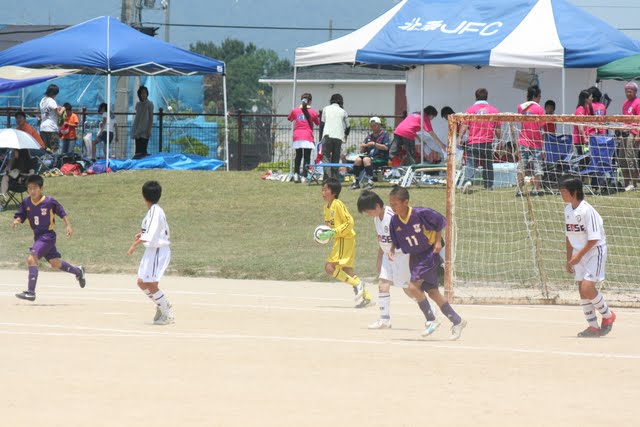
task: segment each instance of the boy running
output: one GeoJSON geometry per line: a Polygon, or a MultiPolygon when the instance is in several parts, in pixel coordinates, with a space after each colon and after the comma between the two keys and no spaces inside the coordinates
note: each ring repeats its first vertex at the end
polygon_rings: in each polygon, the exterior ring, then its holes
{"type": "Polygon", "coordinates": [[[28,270],[28,287],[26,291],[16,294],[17,298],[30,301],[35,301],[36,297],[35,291],[39,272],[38,267],[39,259],[43,257],[48,261],[52,268],[74,274],[81,288],[86,286],[85,271],[82,266],[75,267],[60,259],[61,255],[56,248],[55,215],[59,216],[66,223],[66,236],[71,236],[73,231],[66,212],[61,204],[52,197],[44,195],[42,191],[44,183],[43,177],[36,175],[30,175],[26,181],[29,197],[23,200],[14,216],[12,226],[13,228],[27,220],[34,233],[34,243],[27,258],[28,270]]]}
{"type": "Polygon", "coordinates": [[[579,177],[569,177],[561,181],[559,187],[562,200],[567,204],[565,208],[566,252],[566,271],[573,274],[578,285],[583,312],[589,326],[576,336],[581,337],[595,338],[606,335],[610,332],[616,319],[615,313],[609,309],[602,295],[596,288],[596,283],[605,280],[605,265],[607,257],[607,246],[602,217],[598,213],[589,203],[584,200],[583,185],[579,177]],[[599,327],[595,309],[602,315],[602,321],[599,327]]]}
{"type": "Polygon", "coordinates": [[[141,231],[135,235],[133,243],[128,251],[128,255],[132,255],[137,247],[142,244],[146,247],[139,267],[137,284],[140,288],[156,306],[156,314],[153,320],[155,325],[166,325],[175,322],[171,309],[171,305],[159,287],[159,282],[170,262],[170,232],[164,211],[158,204],[162,191],[160,184],[156,181],[147,181],[142,188],[142,194],[148,209],[147,213],[142,222],[141,231]]]}
{"type": "Polygon", "coordinates": [[[441,311],[453,323],[450,339],[457,340],[468,323],[458,315],[438,289],[438,272],[442,264],[440,253],[443,247],[441,234],[446,224],[446,219],[439,213],[429,208],[409,207],[409,191],[405,188],[397,186],[390,191],[389,204],[395,213],[390,223],[390,233],[392,244],[389,256],[393,261],[397,248],[410,255],[410,266],[411,278],[407,293],[416,300],[427,321],[422,336],[429,336],[438,328],[440,324],[435,317],[428,301],[423,291],[439,306],[441,311]]]}
{"type": "Polygon", "coordinates": [[[357,308],[365,307],[371,303],[371,296],[365,287],[365,283],[355,275],[353,269],[355,258],[355,238],[354,221],[344,204],[338,198],[341,191],[341,186],[338,180],[334,178],[329,178],[322,185],[322,196],[325,202],[324,209],[324,222],[332,229],[321,234],[320,239],[325,240],[335,236],[334,243],[325,265],[325,271],[333,277],[353,287],[356,302],[358,302],[357,308]]]}

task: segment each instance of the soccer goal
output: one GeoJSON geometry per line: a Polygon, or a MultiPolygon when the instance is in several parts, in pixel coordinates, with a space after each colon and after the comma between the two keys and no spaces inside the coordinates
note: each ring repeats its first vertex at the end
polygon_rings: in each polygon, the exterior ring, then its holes
{"type": "Polygon", "coordinates": [[[581,177],[585,186],[585,198],[603,217],[608,247],[605,282],[600,285],[608,300],[618,305],[640,306],[640,281],[638,277],[640,262],[640,185],[638,165],[638,151],[632,144],[640,117],[614,116],[531,116],[511,114],[481,115],[456,114],[449,117],[447,188],[447,213],[445,279],[445,291],[458,302],[487,303],[519,303],[530,304],[576,303],[579,299],[572,275],[564,271],[566,260],[564,205],[558,190],[558,182],[565,174],[581,177]],[[465,153],[463,161],[457,163],[453,154],[462,147],[465,153]],[[492,143],[479,143],[483,135],[493,135],[492,143]],[[540,147],[541,157],[535,151],[524,147],[540,147]],[[469,144],[470,131],[474,136],[469,144]],[[544,129],[541,134],[534,129],[544,129]]]}

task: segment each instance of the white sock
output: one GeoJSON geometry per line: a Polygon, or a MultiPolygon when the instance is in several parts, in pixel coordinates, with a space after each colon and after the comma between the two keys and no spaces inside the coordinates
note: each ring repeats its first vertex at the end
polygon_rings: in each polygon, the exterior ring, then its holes
{"type": "Polygon", "coordinates": [[[586,319],[589,325],[596,328],[599,328],[598,320],[594,310],[594,307],[590,299],[581,299],[581,306],[586,319]]]}
{"type": "Polygon", "coordinates": [[[380,319],[385,320],[390,320],[390,292],[384,293],[379,293],[378,298],[378,303],[380,310],[380,319]]]}
{"type": "Polygon", "coordinates": [[[148,289],[144,289],[143,291],[145,294],[154,305],[156,305],[153,297],[151,293],[148,289]]]}
{"type": "Polygon", "coordinates": [[[169,309],[169,303],[163,292],[159,289],[157,292],[152,295],[154,301],[160,309],[163,315],[168,315],[170,314],[169,309]]]}
{"type": "Polygon", "coordinates": [[[600,294],[599,290],[596,296],[591,302],[593,305],[593,307],[599,311],[603,318],[607,318],[611,317],[611,313],[601,293],[600,294]]]}

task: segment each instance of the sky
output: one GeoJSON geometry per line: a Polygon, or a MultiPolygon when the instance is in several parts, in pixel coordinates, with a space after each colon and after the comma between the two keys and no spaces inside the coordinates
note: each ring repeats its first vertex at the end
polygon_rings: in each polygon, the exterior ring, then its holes
{"type": "MultiPolygon", "coordinates": [[[[274,49],[280,57],[293,60],[295,48],[313,45],[329,40],[329,21],[335,29],[344,28],[356,29],[366,24],[397,4],[400,0],[324,0],[320,2],[305,0],[170,0],[171,4],[169,17],[171,24],[239,25],[245,26],[320,27],[326,29],[321,31],[301,31],[170,27],[170,42],[184,48],[197,41],[211,41],[218,44],[226,38],[234,38],[253,43],[260,48],[274,49]]],[[[78,7],[79,3],[68,0],[29,0],[29,8],[5,8],[0,19],[0,24],[34,24],[75,25],[98,16],[109,15],[119,19],[122,0],[81,0],[82,6],[78,7]]],[[[610,0],[610,4],[603,5],[601,1],[591,0],[574,0],[572,3],[601,18],[616,28],[628,28],[623,32],[636,39],[640,39],[640,3],[636,0],[610,0]]],[[[165,23],[165,11],[144,9],[142,13],[142,22],[165,23]]],[[[333,30],[333,39],[351,32],[333,30]]],[[[164,38],[164,26],[158,30],[159,38],[164,38]]],[[[155,0],[157,8],[161,0],[155,0]]]]}

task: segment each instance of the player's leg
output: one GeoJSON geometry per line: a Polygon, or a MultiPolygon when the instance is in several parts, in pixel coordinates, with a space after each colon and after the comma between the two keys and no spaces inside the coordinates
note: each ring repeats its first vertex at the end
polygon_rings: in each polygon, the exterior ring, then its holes
{"type": "Polygon", "coordinates": [[[357,157],[354,162],[353,170],[354,181],[352,185],[351,184],[351,189],[354,190],[360,188],[359,176],[363,169],[363,158],[361,157],[357,157]]]}
{"type": "Polygon", "coordinates": [[[138,286],[148,295],[150,294],[160,313],[160,316],[156,311],[156,316],[154,316],[154,324],[165,325],[174,322],[174,318],[171,310],[172,306],[163,291],[159,289],[159,282],[169,264],[170,258],[170,251],[169,247],[163,247],[161,248],[147,248],[144,253],[138,271],[138,286]]]}
{"type": "Polygon", "coordinates": [[[393,276],[392,263],[386,254],[383,254],[380,269],[378,288],[379,293],[378,294],[379,318],[377,321],[369,325],[369,329],[380,329],[391,328],[390,309],[390,287],[393,276]]]}
{"type": "Polygon", "coordinates": [[[439,289],[439,281],[438,270],[442,267],[438,264],[433,266],[423,273],[424,282],[422,288],[428,295],[438,306],[443,314],[452,322],[451,334],[450,339],[453,340],[457,340],[460,336],[467,323],[466,321],[462,319],[449,303],[447,299],[442,295],[439,289]]]}
{"type": "Polygon", "coordinates": [[[14,294],[17,298],[26,300],[30,301],[34,301],[36,297],[35,291],[37,284],[39,270],[38,269],[38,262],[37,249],[34,253],[34,248],[37,246],[34,243],[34,247],[31,248],[31,253],[27,256],[28,276],[28,283],[27,290],[20,293],[14,294]]]}
{"type": "Polygon", "coordinates": [[[54,245],[49,252],[45,257],[51,266],[53,268],[65,272],[72,274],[75,276],[81,288],[85,288],[86,284],[85,270],[83,266],[74,266],[65,261],[60,259],[61,255],[57,250],[54,245]]]}
{"type": "Polygon", "coordinates": [[[358,283],[354,288],[355,297],[356,301],[360,301],[356,308],[362,308],[367,306],[372,303],[372,296],[366,286],[367,284],[356,275],[354,270],[352,266],[354,262],[349,263],[349,261],[342,263],[339,267],[344,275],[351,278],[354,281],[358,283]],[[346,266],[350,264],[351,266],[346,266]]]}
{"type": "Polygon", "coordinates": [[[583,260],[577,265],[574,268],[579,287],[579,291],[581,299],[581,305],[589,326],[587,329],[578,334],[579,337],[596,337],[608,334],[611,330],[616,318],[615,314],[609,308],[602,294],[596,289],[596,283],[605,279],[605,266],[607,255],[607,247],[596,247],[594,254],[583,260]],[[602,324],[599,328],[595,309],[602,315],[602,324]]]}

